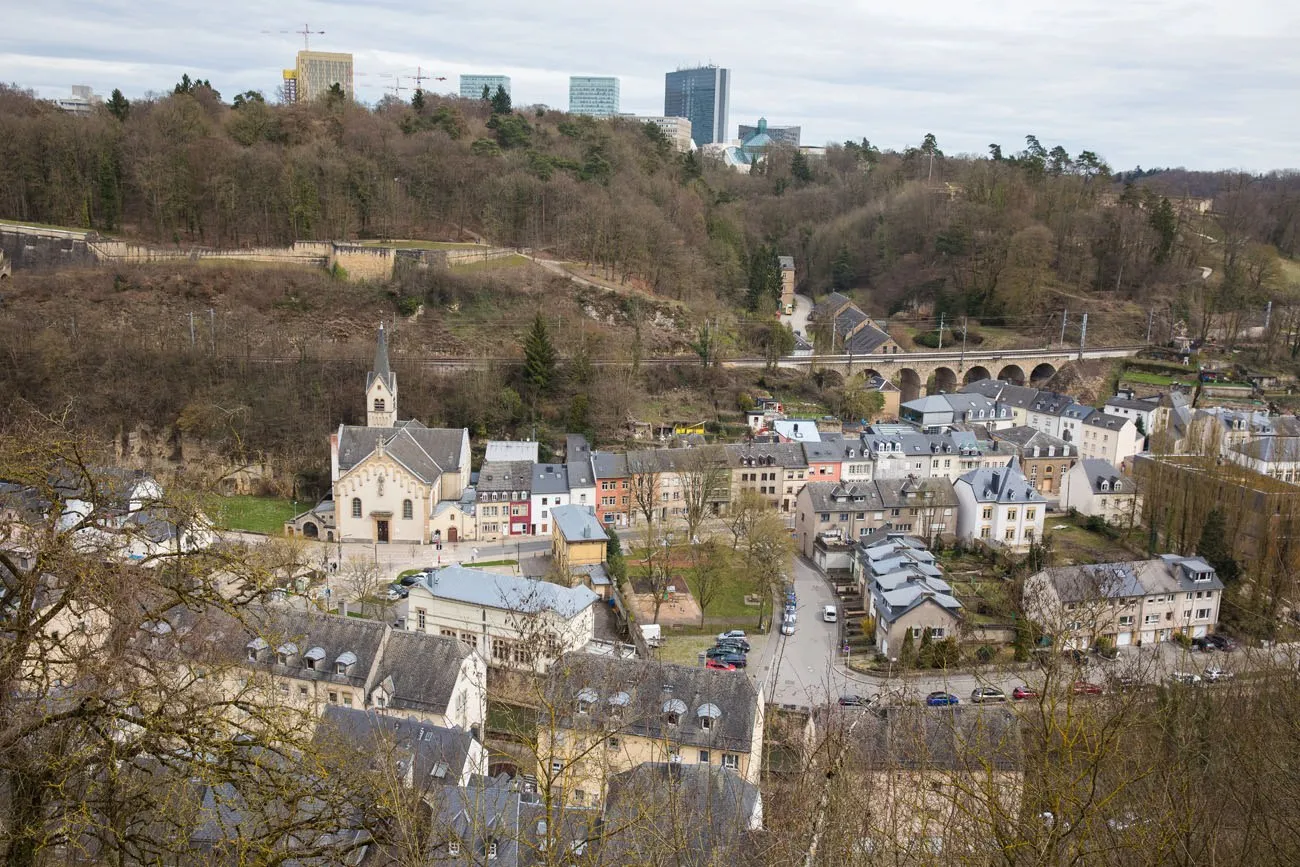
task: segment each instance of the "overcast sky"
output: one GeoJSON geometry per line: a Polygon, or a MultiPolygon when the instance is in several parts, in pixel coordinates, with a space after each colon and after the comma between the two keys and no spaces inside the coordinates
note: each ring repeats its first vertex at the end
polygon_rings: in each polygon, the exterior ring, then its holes
{"type": "Polygon", "coordinates": [[[354,53],[359,99],[373,102],[383,95],[379,73],[415,73],[417,65],[448,80],[425,83],[430,90],[455,91],[459,73],[508,73],[516,103],[566,107],[569,74],[618,75],[624,112],[662,114],[664,72],[710,61],[733,70],[729,132],[764,115],[772,125],[801,124],[804,145],[866,137],[883,148],[903,148],[933,131],[946,153],[985,152],[992,141],[1011,153],[1033,132],[1047,146],[1096,150],[1116,168],[1156,165],[1259,170],[1300,166],[1300,5],[1291,0],[935,0],[928,2],[845,0],[657,0],[633,3],[626,0],[488,0],[439,4],[373,0],[302,2],[108,0],[0,0],[0,77],[51,98],[82,82],[105,94],[119,86],[128,97],[169,89],[184,71],[209,80],[227,97],[250,88],[273,94],[303,38],[271,31],[311,28],[312,48],[354,53]]]}

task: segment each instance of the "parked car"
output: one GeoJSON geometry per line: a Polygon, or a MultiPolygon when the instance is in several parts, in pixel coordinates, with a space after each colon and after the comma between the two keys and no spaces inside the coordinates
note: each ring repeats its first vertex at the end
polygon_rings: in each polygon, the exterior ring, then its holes
{"type": "Polygon", "coordinates": [[[1171,676],[1172,681],[1186,685],[1196,685],[1202,683],[1202,679],[1200,675],[1190,672],[1175,671],[1171,676]]]}
{"type": "Polygon", "coordinates": [[[710,659],[706,661],[706,668],[715,670],[734,671],[737,669],[734,665],[715,659],[710,659]]]}
{"type": "Polygon", "coordinates": [[[960,701],[956,695],[942,691],[930,692],[926,698],[926,706],[950,706],[959,705],[960,701]]]}
{"type": "Polygon", "coordinates": [[[718,661],[729,664],[735,668],[742,669],[747,667],[747,660],[745,655],[740,653],[730,653],[716,658],[718,661]]]}
{"type": "Polygon", "coordinates": [[[742,630],[729,630],[729,631],[721,633],[717,636],[717,641],[723,641],[729,639],[746,639],[746,633],[742,630]]]}
{"type": "Polygon", "coordinates": [[[782,623],[780,630],[782,635],[789,636],[795,634],[795,623],[786,621],[782,623]]]}
{"type": "Polygon", "coordinates": [[[1099,695],[1103,693],[1103,689],[1101,685],[1081,680],[1073,682],[1071,689],[1074,694],[1079,695],[1099,695]]]}
{"type": "Polygon", "coordinates": [[[1208,642],[1219,650],[1225,652],[1231,652],[1236,650],[1239,646],[1237,642],[1229,636],[1219,633],[1208,635],[1207,638],[1208,642]]]}
{"type": "Polygon", "coordinates": [[[973,703],[996,702],[1003,702],[1007,701],[1007,696],[1003,691],[995,687],[977,687],[972,691],[971,700],[973,703]]]}
{"type": "Polygon", "coordinates": [[[705,651],[706,658],[714,659],[739,653],[738,649],[734,647],[724,646],[714,646],[705,651]]]}
{"type": "Polygon", "coordinates": [[[422,572],[415,572],[401,577],[398,582],[404,587],[409,587],[420,581],[426,577],[426,573],[422,572]]]}
{"type": "Polygon", "coordinates": [[[743,639],[732,638],[732,639],[719,640],[715,646],[734,648],[740,652],[749,653],[751,646],[747,640],[743,639]]]}
{"type": "Polygon", "coordinates": [[[1025,685],[1021,685],[1014,688],[1012,692],[1012,698],[1015,700],[1024,700],[1038,697],[1039,693],[1035,690],[1025,685]]]}
{"type": "Polygon", "coordinates": [[[783,613],[783,621],[793,623],[797,622],[797,614],[794,608],[791,607],[786,609],[783,613]]]}
{"type": "Polygon", "coordinates": [[[404,586],[394,581],[387,589],[385,594],[386,600],[395,601],[405,598],[409,596],[409,590],[404,586]]]}
{"type": "Polygon", "coordinates": [[[836,622],[838,618],[838,613],[837,606],[833,605],[824,606],[822,615],[825,622],[836,622]]]}
{"type": "Polygon", "coordinates": [[[1217,646],[1211,642],[1209,636],[1203,636],[1192,639],[1191,646],[1192,650],[1197,650],[1205,652],[1214,652],[1218,650],[1217,646]]]}
{"type": "Polygon", "coordinates": [[[866,707],[869,703],[868,699],[862,696],[854,694],[847,694],[841,696],[838,701],[840,706],[855,707],[866,707]]]}
{"type": "Polygon", "coordinates": [[[1204,672],[1204,679],[1211,683],[1216,683],[1233,679],[1234,673],[1223,669],[1216,665],[1207,668],[1204,672]]]}

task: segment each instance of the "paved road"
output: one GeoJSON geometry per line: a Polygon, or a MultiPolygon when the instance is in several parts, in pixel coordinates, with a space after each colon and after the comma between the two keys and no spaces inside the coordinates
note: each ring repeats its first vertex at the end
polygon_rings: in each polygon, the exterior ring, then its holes
{"type": "Polygon", "coordinates": [[[792,315],[780,315],[780,322],[788,324],[793,330],[811,341],[808,336],[809,318],[813,309],[813,304],[811,299],[803,295],[795,294],[795,309],[792,315]]]}

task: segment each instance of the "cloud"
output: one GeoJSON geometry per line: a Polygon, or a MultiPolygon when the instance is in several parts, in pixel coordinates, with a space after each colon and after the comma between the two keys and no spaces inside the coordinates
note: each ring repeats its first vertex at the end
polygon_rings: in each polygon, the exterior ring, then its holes
{"type": "Polygon", "coordinates": [[[291,32],[309,22],[313,47],[355,54],[359,97],[373,101],[383,94],[381,73],[446,75],[431,88],[454,93],[459,73],[509,73],[516,103],[566,107],[569,74],[618,74],[624,111],[662,113],[664,72],[709,61],[732,69],[731,130],[765,115],[773,125],[801,124],[806,144],[866,137],[884,147],[902,148],[933,132],[946,152],[984,152],[991,141],[1014,152],[1032,132],[1047,145],[1100,152],[1116,167],[1163,165],[1261,170],[1291,166],[1300,120],[1292,105],[1300,86],[1300,61],[1292,42],[1300,24],[1300,11],[1275,0],[1238,0],[1230,5],[1193,0],[1000,0],[994,4],[946,0],[888,5],[850,0],[753,0],[744,4],[714,0],[660,0],[656,3],[496,0],[437,6],[385,0],[250,2],[145,4],[116,0],[87,4],[50,0],[8,15],[0,43],[0,75],[49,97],[74,84],[90,84],[103,93],[120,86],[129,96],[168,90],[183,72],[210,80],[227,95],[253,88],[273,93],[302,40],[291,32]]]}

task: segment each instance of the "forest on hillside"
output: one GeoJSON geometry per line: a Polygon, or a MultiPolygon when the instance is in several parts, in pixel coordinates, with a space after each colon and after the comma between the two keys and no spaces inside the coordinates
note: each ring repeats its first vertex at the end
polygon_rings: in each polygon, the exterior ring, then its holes
{"type": "Polygon", "coordinates": [[[658,130],[626,119],[598,120],[535,108],[517,112],[504,100],[468,100],[418,93],[410,103],[389,97],[372,109],[341,98],[324,98],[314,104],[271,105],[251,91],[227,103],[212,86],[186,78],[168,95],[129,102],[118,94],[89,119],[68,115],[18,89],[0,86],[0,218],[76,226],[179,245],[250,246],[313,239],[380,237],[454,239],[477,235],[499,245],[527,248],[604,268],[610,277],[689,304],[766,307],[771,299],[747,290],[759,261],[777,252],[796,256],[802,292],[816,296],[832,288],[851,291],[874,314],[948,312],[1024,324],[1091,295],[1122,300],[1166,295],[1189,322],[1210,311],[1259,306],[1288,287],[1281,261],[1300,251],[1300,176],[1144,170],[1115,174],[1102,155],[1086,150],[1075,156],[1027,135],[1024,147],[990,145],[988,156],[946,155],[932,134],[901,151],[881,150],[866,139],[829,146],[822,158],[783,148],[768,152],[750,175],[736,173],[715,160],[676,152],[658,130]],[[1186,195],[1214,197],[1212,217],[1177,205],[1186,195]],[[1209,288],[1201,287],[1201,265],[1215,269],[1209,288]]]}

